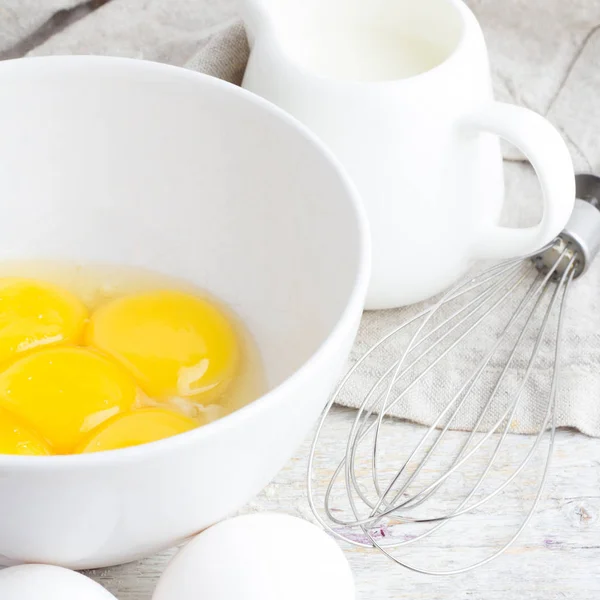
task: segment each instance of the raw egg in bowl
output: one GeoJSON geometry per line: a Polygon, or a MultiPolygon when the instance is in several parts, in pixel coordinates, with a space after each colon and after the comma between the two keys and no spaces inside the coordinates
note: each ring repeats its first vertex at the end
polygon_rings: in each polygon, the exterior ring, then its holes
{"type": "Polygon", "coordinates": [[[10,323],[26,324],[28,335],[0,346],[0,564],[40,562],[80,569],[133,561],[175,544],[237,510],[272,479],[310,431],[342,371],[359,324],[368,281],[369,247],[366,219],[353,186],[328,150],[298,122],[267,102],[233,85],[182,69],[136,60],[96,57],[51,57],[0,62],[0,203],[0,284],[12,285],[33,306],[44,297],[43,328],[22,313],[23,302],[5,304],[10,323]],[[252,374],[241,396],[231,392],[243,366],[252,374]],[[111,274],[104,286],[97,273],[111,274]],[[92,281],[87,294],[81,281],[92,281]]]}

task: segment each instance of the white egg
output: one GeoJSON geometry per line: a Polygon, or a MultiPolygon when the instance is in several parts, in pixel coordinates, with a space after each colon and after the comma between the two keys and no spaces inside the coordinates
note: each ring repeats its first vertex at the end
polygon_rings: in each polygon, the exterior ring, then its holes
{"type": "Polygon", "coordinates": [[[114,596],[99,584],[79,573],[64,568],[48,565],[28,564],[7,568],[0,571],[0,600],[116,600],[114,596]]]}
{"type": "Polygon", "coordinates": [[[181,550],[167,567],[153,595],[154,600],[354,600],[355,594],[352,573],[343,552],[334,540],[322,530],[306,521],[291,516],[267,513],[241,516],[219,523],[200,534],[181,550]]]}

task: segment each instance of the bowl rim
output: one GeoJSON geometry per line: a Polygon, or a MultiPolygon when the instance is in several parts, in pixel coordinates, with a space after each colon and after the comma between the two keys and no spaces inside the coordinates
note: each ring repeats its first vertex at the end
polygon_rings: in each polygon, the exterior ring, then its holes
{"type": "Polygon", "coordinates": [[[216,421],[181,434],[153,442],[121,449],[85,454],[38,456],[0,454],[0,468],[6,471],[55,470],[71,469],[75,467],[104,467],[119,463],[147,460],[160,454],[168,454],[199,439],[217,436],[224,429],[233,427],[253,413],[265,410],[290,389],[311,378],[313,373],[331,350],[345,334],[356,318],[356,313],[363,310],[370,276],[371,256],[370,234],[366,212],[358,191],[343,167],[330,149],[302,123],[269,101],[239,86],[217,78],[185,68],[141,59],[92,55],[71,55],[16,58],[0,62],[0,76],[14,69],[33,68],[41,67],[48,74],[47,68],[70,69],[84,65],[119,67],[134,70],[167,74],[197,82],[201,86],[212,86],[223,89],[226,93],[235,94],[258,107],[262,111],[284,122],[312,145],[330,165],[337,175],[349,201],[348,205],[355,217],[358,233],[358,266],[350,295],[336,323],[309,358],[282,382],[243,407],[216,421]]]}

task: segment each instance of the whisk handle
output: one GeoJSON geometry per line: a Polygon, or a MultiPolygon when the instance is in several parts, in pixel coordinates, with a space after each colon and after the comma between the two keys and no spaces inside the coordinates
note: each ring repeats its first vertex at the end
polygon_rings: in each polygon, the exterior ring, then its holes
{"type": "Polygon", "coordinates": [[[477,258],[505,259],[532,253],[548,243],[562,230],[571,215],[575,198],[575,183],[572,161],[566,145],[558,131],[543,117],[529,109],[499,102],[491,102],[479,107],[462,121],[468,129],[493,133],[505,139],[519,148],[525,155],[534,168],[539,179],[543,197],[543,214],[540,222],[534,226],[523,228],[502,227],[493,223],[482,224],[480,234],[476,239],[474,253],[477,258]]]}

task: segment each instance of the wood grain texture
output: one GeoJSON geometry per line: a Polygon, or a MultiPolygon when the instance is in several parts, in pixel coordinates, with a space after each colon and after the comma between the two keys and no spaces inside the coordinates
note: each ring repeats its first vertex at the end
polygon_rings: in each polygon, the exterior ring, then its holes
{"type": "MultiPolygon", "coordinates": [[[[537,600],[596,600],[600,594],[600,441],[562,430],[557,436],[554,459],[547,487],[539,508],[529,527],[506,554],[475,572],[451,577],[432,577],[414,574],[396,565],[376,551],[361,549],[342,543],[355,575],[359,600],[423,599],[432,600],[505,600],[510,597],[537,600]]],[[[515,523],[517,514],[532,498],[531,480],[527,477],[502,495],[501,504],[477,511],[475,527],[448,528],[433,539],[404,553],[404,557],[422,565],[440,566],[459,565],[468,560],[480,558],[497,546],[498,540],[506,539],[509,527],[515,523]]],[[[278,511],[314,520],[306,499],[306,473],[308,452],[311,439],[307,439],[295,456],[264,491],[240,512],[278,511]]],[[[101,583],[121,600],[150,600],[153,587],[174,551],[172,550],[134,564],[91,572],[92,577],[101,583]]],[[[344,452],[348,429],[354,417],[353,410],[335,408],[327,426],[326,441],[318,451],[316,462],[319,481],[326,482],[336,464],[335,457],[344,452]]],[[[421,427],[395,421],[388,427],[388,435],[393,435],[399,453],[413,446],[424,432],[421,427]]],[[[521,455],[532,442],[529,436],[511,436],[506,462],[521,455]]],[[[460,482],[448,486],[446,493],[451,496],[460,482]]],[[[465,434],[457,432],[452,434],[458,444],[465,434]]]]}

